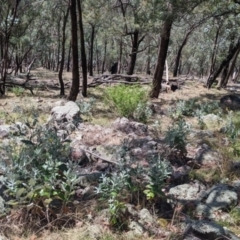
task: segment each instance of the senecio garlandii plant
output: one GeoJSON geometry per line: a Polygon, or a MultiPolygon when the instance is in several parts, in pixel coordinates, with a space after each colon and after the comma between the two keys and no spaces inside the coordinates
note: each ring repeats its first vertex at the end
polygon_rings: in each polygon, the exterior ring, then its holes
{"type": "Polygon", "coordinates": [[[66,204],[74,193],[75,187],[78,183],[77,175],[73,171],[74,168],[69,160],[70,147],[68,141],[62,142],[57,135],[54,129],[43,127],[37,127],[35,120],[34,126],[30,126],[32,130],[30,136],[22,140],[22,144],[18,143],[14,144],[10,144],[3,149],[5,156],[1,162],[0,169],[4,174],[5,178],[0,180],[6,188],[5,193],[9,200],[6,204],[10,206],[20,205],[20,206],[32,203],[43,206],[55,199],[61,200],[63,204],[66,204]]]}
{"type": "MultiPolygon", "coordinates": [[[[158,199],[164,196],[163,189],[166,185],[165,181],[171,173],[171,168],[169,162],[158,157],[157,159],[153,159],[149,161],[149,167],[145,168],[139,165],[133,168],[131,167],[131,163],[123,163],[116,172],[109,176],[105,175],[101,176],[101,181],[99,185],[96,189],[96,191],[104,202],[107,201],[110,214],[110,224],[115,227],[120,228],[124,226],[124,221],[127,222],[124,218],[124,214],[126,209],[125,204],[131,202],[139,202],[139,199],[135,198],[142,198],[145,196],[146,200],[153,201],[158,199]]],[[[131,159],[130,162],[135,160],[131,159]]]]}

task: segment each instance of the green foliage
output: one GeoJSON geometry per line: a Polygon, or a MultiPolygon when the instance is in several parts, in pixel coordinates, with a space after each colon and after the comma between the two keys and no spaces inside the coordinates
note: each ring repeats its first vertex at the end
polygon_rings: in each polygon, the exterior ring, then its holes
{"type": "Polygon", "coordinates": [[[76,174],[73,170],[75,166],[69,160],[69,142],[61,142],[54,129],[48,129],[44,127],[36,127],[36,120],[29,127],[31,131],[30,137],[22,140],[22,144],[10,144],[2,150],[7,153],[7,157],[0,163],[0,168],[6,177],[4,184],[7,188],[6,193],[11,199],[8,203],[8,205],[23,205],[33,203],[42,206],[50,203],[55,199],[59,199],[66,204],[74,193],[75,186],[77,185],[78,181],[76,174]]]}
{"type": "Polygon", "coordinates": [[[190,126],[186,124],[187,123],[183,120],[180,120],[173,127],[170,127],[166,133],[165,140],[171,149],[174,149],[178,151],[180,155],[184,155],[183,156],[187,154],[186,145],[186,138],[190,128],[190,126]]]}
{"type": "Polygon", "coordinates": [[[146,185],[146,189],[144,190],[144,194],[145,194],[148,200],[150,200],[154,199],[158,196],[162,196],[164,195],[162,189],[163,189],[165,185],[165,181],[167,177],[171,174],[171,171],[169,163],[165,160],[161,160],[159,157],[156,162],[151,166],[148,177],[148,182],[150,182],[146,185]]]}
{"type": "Polygon", "coordinates": [[[235,123],[233,121],[233,113],[230,111],[227,116],[226,121],[225,119],[226,124],[225,125],[222,129],[222,132],[226,134],[233,142],[234,143],[235,143],[238,136],[239,136],[240,130],[240,129],[236,127],[235,123]]]}
{"type": "Polygon", "coordinates": [[[108,205],[110,212],[110,222],[112,226],[120,228],[124,226],[126,221],[125,216],[125,203],[129,203],[130,201],[139,203],[139,198],[143,198],[145,196],[147,200],[156,200],[164,195],[162,189],[164,188],[166,179],[171,173],[170,165],[167,161],[163,160],[159,157],[158,159],[152,159],[149,163],[149,168],[145,168],[141,166],[137,165],[134,167],[132,167],[133,159],[130,160],[130,163],[124,163],[120,166],[118,171],[109,176],[103,175],[100,183],[96,190],[97,193],[100,194],[102,201],[108,201],[108,205]]]}
{"type": "Polygon", "coordinates": [[[191,100],[184,101],[182,100],[177,102],[175,107],[169,110],[170,116],[172,119],[177,120],[183,118],[183,116],[193,117],[196,115],[201,122],[201,116],[203,116],[212,113],[219,115],[223,114],[222,113],[221,108],[220,108],[218,103],[214,101],[210,102],[200,102],[196,99],[189,99],[191,100]]]}
{"type": "Polygon", "coordinates": [[[110,103],[114,108],[119,115],[129,118],[133,118],[140,121],[146,122],[146,121],[152,113],[151,110],[147,104],[147,93],[144,89],[139,86],[131,86],[119,85],[117,86],[111,87],[106,89],[105,93],[106,97],[106,102],[110,103]]]}
{"type": "Polygon", "coordinates": [[[81,100],[77,100],[76,103],[78,106],[80,110],[81,115],[83,115],[87,116],[88,119],[89,117],[89,120],[92,116],[92,111],[95,104],[96,100],[95,98],[91,98],[87,101],[81,100]]]}
{"type": "Polygon", "coordinates": [[[18,97],[23,96],[24,93],[24,89],[20,87],[14,87],[10,90],[18,97]]]}

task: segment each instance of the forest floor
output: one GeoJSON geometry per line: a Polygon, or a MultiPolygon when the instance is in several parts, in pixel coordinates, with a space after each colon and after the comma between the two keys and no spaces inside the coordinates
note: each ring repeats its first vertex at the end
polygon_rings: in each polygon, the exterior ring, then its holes
{"type": "MultiPolygon", "coordinates": [[[[51,110],[48,106],[59,100],[58,78],[57,73],[46,70],[41,68],[31,71],[36,85],[41,85],[41,88],[33,90],[34,96],[27,90],[22,91],[18,89],[8,91],[5,97],[0,98],[0,119],[5,118],[6,123],[10,123],[18,121],[24,121],[28,118],[32,118],[32,113],[37,109],[41,111],[40,120],[45,123],[51,110]],[[19,115],[16,110],[16,106],[24,108],[25,112],[23,119],[19,119],[19,115]]],[[[218,101],[223,96],[229,93],[229,90],[224,89],[220,90],[213,88],[209,90],[203,86],[203,82],[198,79],[188,79],[180,89],[170,93],[162,92],[158,99],[153,99],[151,100],[154,105],[155,113],[148,122],[149,125],[153,124],[157,120],[161,122],[161,127],[164,129],[168,129],[172,124],[172,119],[165,113],[180,100],[186,100],[197,99],[203,101],[210,101],[214,100],[218,101]]],[[[85,120],[94,125],[100,125],[104,127],[110,126],[117,117],[112,111],[104,106],[102,92],[101,88],[104,88],[108,86],[104,85],[103,86],[88,89],[88,99],[93,98],[97,99],[95,106],[90,117],[86,116],[85,120]]],[[[58,230],[53,232],[45,231],[40,238],[34,234],[29,233],[29,237],[24,237],[24,238],[17,236],[13,237],[14,240],[20,240],[24,239],[33,240],[37,239],[52,240],[63,240],[72,239],[70,240],[92,239],[85,236],[86,228],[85,224],[79,220],[78,225],[74,229],[58,230]]],[[[101,239],[109,240],[122,239],[130,239],[123,233],[120,235],[106,228],[105,234],[101,239]]],[[[64,72],[64,80],[67,86],[71,85],[71,73],[64,72]]],[[[228,89],[237,89],[238,85],[233,83],[229,85],[228,89]]],[[[191,124],[198,126],[196,120],[189,118],[191,124]]],[[[152,239],[145,236],[136,238],[137,239],[152,239]]],[[[148,91],[151,86],[145,86],[148,91]]],[[[68,95],[69,87],[65,90],[68,95]]],[[[80,95],[79,93],[79,98],[83,99],[80,95]]],[[[16,226],[17,230],[20,226],[16,226]]],[[[91,78],[88,79],[91,83],[91,78]]]]}

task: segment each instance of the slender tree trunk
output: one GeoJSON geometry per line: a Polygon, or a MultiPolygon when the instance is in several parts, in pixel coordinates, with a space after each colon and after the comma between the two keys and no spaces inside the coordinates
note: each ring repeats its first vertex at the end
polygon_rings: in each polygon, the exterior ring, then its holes
{"type": "Polygon", "coordinates": [[[215,37],[213,50],[211,59],[210,74],[210,76],[213,72],[215,67],[217,52],[218,48],[218,42],[219,34],[221,27],[222,26],[219,26],[216,33],[215,37]]]}
{"type": "Polygon", "coordinates": [[[185,35],[184,39],[178,50],[177,55],[175,61],[174,69],[173,73],[173,77],[176,77],[178,75],[179,65],[181,57],[182,51],[185,45],[186,45],[189,38],[189,37],[193,31],[194,29],[194,28],[190,30],[185,34],[185,35]]]}
{"type": "Polygon", "coordinates": [[[164,71],[165,60],[166,60],[169,43],[172,25],[172,19],[168,19],[163,22],[163,26],[161,36],[161,40],[159,49],[157,62],[153,80],[153,86],[150,95],[153,98],[158,98],[161,88],[162,79],[164,71]]]}
{"type": "Polygon", "coordinates": [[[68,18],[69,12],[69,6],[68,8],[65,14],[64,14],[62,30],[62,36],[61,53],[61,59],[59,67],[59,71],[58,75],[60,86],[60,95],[62,96],[66,95],[65,94],[64,84],[62,76],[64,67],[65,55],[65,50],[66,34],[66,26],[68,18]]]}
{"type": "Polygon", "coordinates": [[[132,48],[130,57],[130,61],[128,66],[127,75],[132,75],[134,72],[135,65],[137,57],[138,45],[138,41],[139,31],[137,30],[135,30],[132,37],[132,48]]]}
{"type": "Polygon", "coordinates": [[[72,46],[72,84],[68,98],[68,100],[73,101],[75,101],[79,92],[79,75],[78,56],[78,42],[77,27],[77,23],[76,4],[76,0],[71,0],[70,3],[71,22],[71,26],[72,46]]]}
{"type": "Polygon", "coordinates": [[[102,64],[102,75],[105,71],[105,67],[106,59],[107,45],[107,40],[105,40],[104,47],[104,52],[102,64]]]}
{"type": "Polygon", "coordinates": [[[95,25],[91,24],[91,29],[92,27],[91,31],[92,29],[91,34],[90,48],[89,61],[89,75],[92,76],[93,76],[93,51],[94,45],[95,29],[95,25]]]}
{"type": "Polygon", "coordinates": [[[67,72],[71,71],[70,70],[71,56],[71,44],[72,46],[71,41],[70,39],[68,54],[67,67],[67,72]]]}
{"type": "Polygon", "coordinates": [[[60,53],[61,49],[60,51],[61,46],[60,35],[61,35],[60,30],[61,32],[61,18],[58,20],[57,27],[58,40],[57,49],[56,64],[56,72],[59,72],[60,58],[60,53]]]}
{"type": "Polygon", "coordinates": [[[123,42],[121,37],[119,47],[119,59],[118,70],[118,74],[120,74],[122,70],[122,60],[123,46],[123,42]]]}
{"type": "Polygon", "coordinates": [[[232,60],[230,67],[229,66],[227,74],[223,82],[221,87],[226,87],[228,82],[231,75],[233,74],[236,63],[240,50],[240,47],[235,54],[232,60]]]}
{"type": "Polygon", "coordinates": [[[87,97],[87,60],[85,50],[84,32],[83,28],[82,11],[81,4],[80,0],[77,0],[78,5],[79,19],[80,37],[81,51],[82,69],[83,78],[82,89],[82,95],[85,97],[87,97]]]}
{"type": "Polygon", "coordinates": [[[218,69],[216,69],[216,71],[211,75],[210,76],[207,81],[207,85],[208,89],[211,88],[211,87],[213,83],[219,75],[223,69],[231,60],[240,47],[240,38],[238,38],[238,40],[236,44],[231,51],[231,53],[230,51],[224,60],[223,60],[218,69]]]}

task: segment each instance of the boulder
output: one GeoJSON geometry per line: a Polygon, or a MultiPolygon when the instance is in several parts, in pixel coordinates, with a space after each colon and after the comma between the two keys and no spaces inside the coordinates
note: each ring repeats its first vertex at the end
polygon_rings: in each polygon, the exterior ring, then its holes
{"type": "Polygon", "coordinates": [[[231,110],[240,110],[240,95],[234,94],[230,94],[225,96],[220,99],[220,105],[225,108],[227,108],[231,110]]]}
{"type": "Polygon", "coordinates": [[[183,204],[184,204],[190,201],[197,202],[199,202],[201,198],[205,191],[205,186],[202,184],[196,181],[196,182],[189,184],[183,184],[170,188],[168,195],[170,203],[171,203],[175,204],[179,202],[183,204]]]}
{"type": "Polygon", "coordinates": [[[236,205],[238,201],[238,197],[237,193],[234,189],[233,187],[224,184],[220,184],[214,186],[205,192],[203,198],[202,202],[197,205],[196,210],[196,214],[200,217],[207,217],[212,219],[216,218],[214,214],[217,210],[221,209],[222,210],[227,209],[232,206],[236,205]]]}
{"type": "Polygon", "coordinates": [[[116,130],[118,130],[128,134],[133,133],[134,133],[139,136],[146,135],[148,130],[148,129],[147,125],[137,122],[131,121],[126,118],[118,118],[113,122],[112,127],[116,130]]]}

